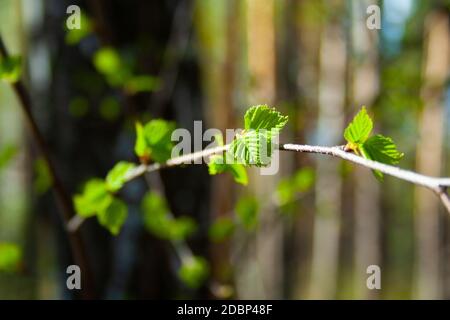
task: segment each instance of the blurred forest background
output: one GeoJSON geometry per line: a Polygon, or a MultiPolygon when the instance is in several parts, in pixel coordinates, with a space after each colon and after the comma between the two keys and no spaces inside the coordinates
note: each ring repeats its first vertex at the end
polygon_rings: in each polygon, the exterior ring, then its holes
{"type": "MultiPolygon", "coordinates": [[[[430,175],[448,176],[450,96],[448,81],[450,54],[450,2],[417,0],[133,0],[0,0],[0,33],[11,53],[23,57],[23,79],[31,95],[34,115],[46,139],[65,187],[74,195],[88,178],[104,176],[118,160],[138,161],[134,155],[134,121],[160,117],[176,121],[177,126],[193,130],[193,120],[203,120],[203,128],[242,128],[243,114],[250,105],[269,104],[291,117],[280,139],[284,142],[330,145],[343,144],[343,129],[363,104],[375,119],[376,131],[391,136],[405,155],[399,166],[430,175]],[[77,4],[82,10],[82,30],[66,30],[67,6],[77,4]],[[381,30],[368,30],[366,8],[373,3],[381,7],[381,30]],[[133,81],[123,82],[128,72],[134,75],[133,81]]],[[[113,299],[171,298],[380,299],[450,299],[450,218],[432,192],[390,177],[379,183],[369,170],[324,156],[282,153],[279,175],[263,176],[251,169],[248,187],[237,186],[228,175],[210,177],[206,166],[196,165],[153,173],[153,187],[163,190],[174,216],[187,215],[196,220],[197,230],[187,241],[187,248],[208,261],[209,277],[200,288],[194,289],[178,278],[180,264],[176,248],[148,231],[139,204],[148,187],[141,179],[131,184],[121,194],[128,204],[129,216],[119,235],[115,238],[94,219],[86,221],[80,228],[95,283],[95,297],[113,299]],[[381,266],[382,290],[367,290],[368,265],[381,266]]],[[[9,83],[0,83],[0,299],[78,299],[78,293],[66,290],[66,267],[73,263],[67,239],[51,189],[52,179],[28,129],[16,97],[9,83]]]]}

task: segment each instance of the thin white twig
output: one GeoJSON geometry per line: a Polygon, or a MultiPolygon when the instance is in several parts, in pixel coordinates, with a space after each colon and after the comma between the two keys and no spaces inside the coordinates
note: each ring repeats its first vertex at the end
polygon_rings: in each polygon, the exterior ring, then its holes
{"type": "Polygon", "coordinates": [[[446,191],[447,188],[450,187],[450,178],[433,177],[421,174],[394,166],[389,165],[363,158],[353,153],[345,151],[343,146],[328,147],[293,144],[284,144],[278,147],[280,150],[289,151],[310,153],[323,154],[340,158],[357,164],[373,170],[377,170],[383,173],[411,183],[429,188],[437,194],[446,209],[450,214],[450,199],[446,191]]]}
{"type": "MultiPolygon", "coordinates": [[[[353,153],[345,151],[343,146],[335,146],[331,147],[294,144],[283,144],[278,146],[278,150],[328,155],[343,159],[373,170],[377,170],[383,173],[414,184],[425,187],[430,189],[438,195],[446,210],[450,213],[450,198],[446,189],[450,187],[450,178],[442,177],[433,177],[421,174],[390,165],[363,158],[353,153]]],[[[172,158],[164,163],[154,163],[149,165],[141,164],[129,172],[126,178],[127,182],[137,178],[147,173],[153,172],[165,168],[173,167],[185,164],[190,164],[199,159],[204,158],[227,151],[231,145],[226,145],[198,151],[193,153],[172,158]]],[[[76,231],[83,221],[79,221],[77,218],[73,218],[68,224],[70,232],[76,231]]]]}

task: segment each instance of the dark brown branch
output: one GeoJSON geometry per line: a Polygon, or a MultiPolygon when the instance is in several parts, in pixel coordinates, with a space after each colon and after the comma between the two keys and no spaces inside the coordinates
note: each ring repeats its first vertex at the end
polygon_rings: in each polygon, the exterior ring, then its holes
{"type": "MultiPolygon", "coordinates": [[[[42,156],[47,164],[52,181],[54,191],[60,208],[59,212],[64,223],[64,228],[66,231],[66,225],[72,217],[76,215],[71,198],[65,188],[55,168],[55,166],[51,158],[48,146],[36,122],[32,113],[32,105],[30,96],[21,80],[11,84],[18,98],[28,126],[42,156]]],[[[72,252],[74,262],[79,266],[82,271],[82,284],[81,297],[85,299],[95,298],[95,293],[94,286],[83,241],[79,232],[70,233],[68,231],[67,234],[72,252]]],[[[0,55],[4,58],[8,58],[9,54],[1,36],[0,37],[0,55]]]]}

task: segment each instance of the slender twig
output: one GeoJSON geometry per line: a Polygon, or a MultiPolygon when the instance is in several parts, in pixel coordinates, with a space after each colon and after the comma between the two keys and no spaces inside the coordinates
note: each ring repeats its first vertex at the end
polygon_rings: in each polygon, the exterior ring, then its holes
{"type": "MultiPolygon", "coordinates": [[[[52,185],[60,208],[59,212],[64,223],[64,228],[72,217],[76,216],[71,199],[62,182],[56,170],[49,151],[49,148],[36,122],[32,113],[32,105],[30,95],[23,84],[20,80],[11,84],[16,94],[32,135],[48,167],[50,176],[52,180],[52,185]]],[[[92,279],[84,244],[78,232],[67,233],[72,252],[74,261],[81,269],[83,273],[81,297],[87,299],[95,297],[94,285],[92,279]]],[[[0,35],[0,56],[6,59],[10,56],[1,36],[0,35]]]]}
{"type": "Polygon", "coordinates": [[[218,154],[227,151],[230,145],[221,146],[207,149],[206,149],[189,154],[176,157],[170,159],[164,163],[155,163],[148,165],[142,164],[134,169],[129,171],[126,177],[127,182],[132,180],[143,175],[144,173],[148,173],[162,169],[181,165],[190,164],[202,158],[206,158],[212,155],[218,154]]]}
{"type": "Polygon", "coordinates": [[[345,151],[343,146],[328,147],[293,144],[284,144],[279,147],[280,150],[287,151],[301,152],[321,154],[329,155],[343,159],[357,164],[373,170],[377,170],[383,173],[414,184],[428,188],[435,192],[439,197],[446,209],[450,214],[450,200],[445,188],[450,187],[450,178],[433,177],[421,174],[389,165],[367,159],[346,151],[345,151]]]}
{"type": "MultiPolygon", "coordinates": [[[[161,169],[190,164],[198,160],[203,158],[207,158],[212,155],[218,154],[227,151],[230,145],[226,145],[224,146],[220,146],[203,150],[189,154],[176,157],[170,159],[164,163],[153,163],[148,165],[142,164],[131,170],[127,174],[126,179],[125,177],[126,182],[129,182],[148,173],[160,170],[161,169]]],[[[85,219],[77,216],[73,216],[67,223],[67,229],[71,232],[75,232],[81,225],[85,219]]]]}
{"type": "Polygon", "coordinates": [[[383,173],[397,178],[403,180],[432,189],[434,192],[441,188],[445,188],[450,186],[450,178],[437,178],[421,174],[394,166],[363,158],[353,153],[344,151],[344,146],[328,147],[293,144],[284,144],[279,147],[280,150],[289,151],[324,154],[340,158],[360,165],[370,169],[377,170],[383,173]]]}
{"type": "MultiPolygon", "coordinates": [[[[450,199],[445,189],[450,186],[450,178],[433,177],[421,174],[394,166],[363,158],[353,153],[345,151],[343,146],[336,146],[332,147],[295,144],[284,144],[277,147],[282,151],[289,151],[328,155],[346,160],[370,169],[379,171],[383,173],[414,184],[425,187],[430,189],[438,195],[448,212],[450,213],[450,199]]],[[[165,163],[160,164],[142,165],[136,168],[128,177],[130,181],[146,172],[152,172],[164,168],[187,164],[198,159],[220,153],[229,149],[229,144],[221,147],[212,148],[170,159],[165,163]]]]}
{"type": "MultiPolygon", "coordinates": [[[[362,166],[373,170],[377,170],[383,173],[414,184],[428,188],[437,194],[446,209],[450,214],[450,198],[446,191],[450,184],[450,178],[440,178],[428,176],[394,166],[366,159],[355,154],[344,150],[344,146],[335,146],[331,147],[294,144],[283,144],[278,146],[278,150],[285,151],[300,152],[333,156],[362,166]]],[[[192,163],[202,158],[207,158],[213,155],[225,152],[229,149],[230,145],[228,145],[211,148],[173,158],[164,163],[155,163],[147,165],[141,164],[134,169],[130,170],[126,178],[127,183],[145,174],[163,169],[192,163]]],[[[78,219],[74,218],[69,222],[70,230],[76,230],[83,222],[78,219]]]]}

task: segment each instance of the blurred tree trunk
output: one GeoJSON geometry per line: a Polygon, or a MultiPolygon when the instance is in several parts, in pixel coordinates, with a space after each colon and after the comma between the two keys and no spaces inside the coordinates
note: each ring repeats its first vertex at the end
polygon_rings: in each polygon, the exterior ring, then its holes
{"type": "MultiPolygon", "coordinates": [[[[298,106],[294,120],[294,136],[293,140],[297,143],[312,143],[308,140],[315,129],[316,123],[311,120],[316,117],[318,110],[318,96],[320,48],[321,43],[320,38],[323,26],[323,21],[312,16],[311,12],[320,12],[322,1],[301,1],[293,0],[290,7],[286,8],[286,15],[294,13],[297,41],[287,38],[286,40],[290,45],[294,45],[298,61],[297,70],[293,69],[292,62],[287,68],[286,72],[297,79],[295,90],[298,97],[298,106]]],[[[308,287],[311,271],[311,265],[315,210],[314,196],[311,196],[301,200],[299,211],[299,217],[295,224],[295,238],[291,240],[295,244],[289,254],[295,251],[297,255],[295,280],[291,282],[293,298],[308,298],[308,287]]],[[[313,166],[314,158],[298,152],[295,156],[295,163],[297,168],[301,168],[306,165],[313,166]]]]}
{"type": "MultiPolygon", "coordinates": [[[[380,227],[380,184],[374,177],[371,171],[355,165],[354,171],[354,255],[355,259],[354,278],[355,298],[360,299],[377,298],[379,290],[369,290],[366,285],[368,275],[366,271],[368,266],[373,265],[381,266],[380,227]]],[[[369,30],[366,26],[366,8],[374,2],[368,1],[352,1],[352,65],[353,69],[352,82],[353,109],[351,114],[355,114],[364,105],[371,106],[378,92],[378,35],[376,30],[369,30]]]]}
{"type": "MultiPolygon", "coordinates": [[[[422,97],[425,102],[420,121],[419,128],[420,138],[417,145],[417,158],[416,171],[433,176],[440,176],[442,167],[443,129],[444,113],[442,101],[448,75],[450,54],[450,39],[448,14],[444,12],[430,12],[426,20],[425,31],[425,47],[422,97]]],[[[417,241],[418,254],[416,298],[425,299],[437,299],[442,297],[442,275],[440,267],[440,242],[442,233],[439,225],[440,217],[439,213],[440,207],[439,199],[423,188],[417,187],[415,191],[416,197],[415,211],[416,219],[417,241]]]]}
{"type": "MultiPolygon", "coordinates": [[[[211,37],[223,36],[224,40],[223,44],[224,48],[223,60],[219,60],[217,64],[218,71],[213,73],[217,80],[214,90],[217,94],[215,101],[210,101],[211,107],[210,112],[210,116],[212,127],[220,129],[226,144],[226,129],[236,128],[236,122],[235,122],[237,74],[240,65],[243,22],[242,15],[242,7],[238,0],[226,0],[223,8],[224,14],[224,26],[222,34],[218,29],[211,37]]],[[[211,203],[213,217],[228,217],[233,219],[233,208],[235,187],[235,183],[231,175],[224,174],[213,177],[213,190],[211,203]]],[[[220,285],[233,282],[232,268],[230,258],[230,242],[226,241],[218,244],[212,245],[211,250],[213,269],[213,277],[218,283],[216,295],[220,297],[220,288],[225,288],[220,285]]],[[[210,28],[210,25],[206,25],[205,28],[210,28]]]]}
{"type": "MultiPolygon", "coordinates": [[[[275,18],[274,14],[275,4],[273,0],[262,1],[256,0],[246,0],[247,32],[247,56],[250,85],[248,93],[248,105],[263,104],[273,105],[275,100],[276,84],[275,54],[276,50],[275,41],[275,18]]],[[[275,217],[274,212],[261,206],[260,221],[268,221],[273,227],[270,233],[257,232],[255,240],[251,245],[255,248],[248,248],[245,261],[241,262],[239,267],[244,271],[235,276],[241,298],[279,298],[282,293],[282,232],[282,224],[271,220],[275,217]]],[[[248,188],[259,198],[263,199],[273,192],[275,185],[275,176],[262,175],[255,169],[249,170],[251,183],[248,188]]]]}
{"type": "MultiPolygon", "coordinates": [[[[77,46],[68,46],[65,42],[64,26],[70,1],[50,0],[44,2],[44,25],[42,36],[50,53],[52,69],[49,92],[42,101],[45,112],[40,113],[40,123],[45,131],[66,184],[75,193],[87,178],[103,176],[119,160],[136,160],[133,153],[134,137],[133,126],[129,126],[135,119],[150,113],[155,116],[177,121],[179,126],[192,130],[194,120],[203,120],[202,94],[195,42],[195,38],[191,36],[193,1],[177,0],[159,1],[132,0],[127,2],[98,0],[77,2],[84,14],[91,18],[97,33],[85,39],[77,46]],[[154,94],[144,93],[131,96],[108,86],[104,79],[95,72],[92,63],[93,54],[103,45],[111,46],[121,54],[127,53],[136,62],[137,73],[161,76],[163,84],[161,90],[154,94]],[[110,121],[100,116],[98,107],[104,97],[111,97],[123,106],[117,119],[110,121]],[[75,97],[84,97],[89,107],[82,119],[74,118],[68,106],[75,97]]],[[[185,290],[178,280],[176,274],[178,265],[173,250],[167,242],[157,239],[144,230],[139,207],[141,198],[147,188],[141,179],[129,185],[123,190],[123,195],[129,205],[129,216],[119,235],[114,238],[92,218],[82,225],[82,232],[89,244],[89,253],[100,297],[112,298],[176,298],[182,292],[191,297],[207,297],[205,288],[197,292],[185,290]]],[[[207,230],[209,223],[209,181],[206,166],[192,166],[185,168],[177,168],[161,174],[170,207],[175,215],[191,215],[199,224],[199,231],[190,243],[195,254],[208,256],[207,230]]],[[[65,267],[71,263],[67,255],[67,247],[61,223],[55,219],[55,225],[59,233],[60,267],[61,276],[65,277],[65,267]]],[[[61,281],[61,289],[65,291],[65,281],[61,281]]]]}
{"type": "MultiPolygon", "coordinates": [[[[336,297],[337,276],[341,211],[341,205],[342,179],[340,175],[340,162],[321,157],[317,159],[316,205],[317,211],[314,223],[313,254],[312,261],[312,271],[310,287],[310,297],[328,299],[336,297]]],[[[339,19],[330,19],[321,36],[319,86],[319,107],[317,141],[319,145],[335,145],[341,143],[343,130],[346,74],[346,49],[345,36],[342,23],[339,19]]],[[[333,3],[329,10],[332,12],[340,8],[339,4],[333,3]]]]}

